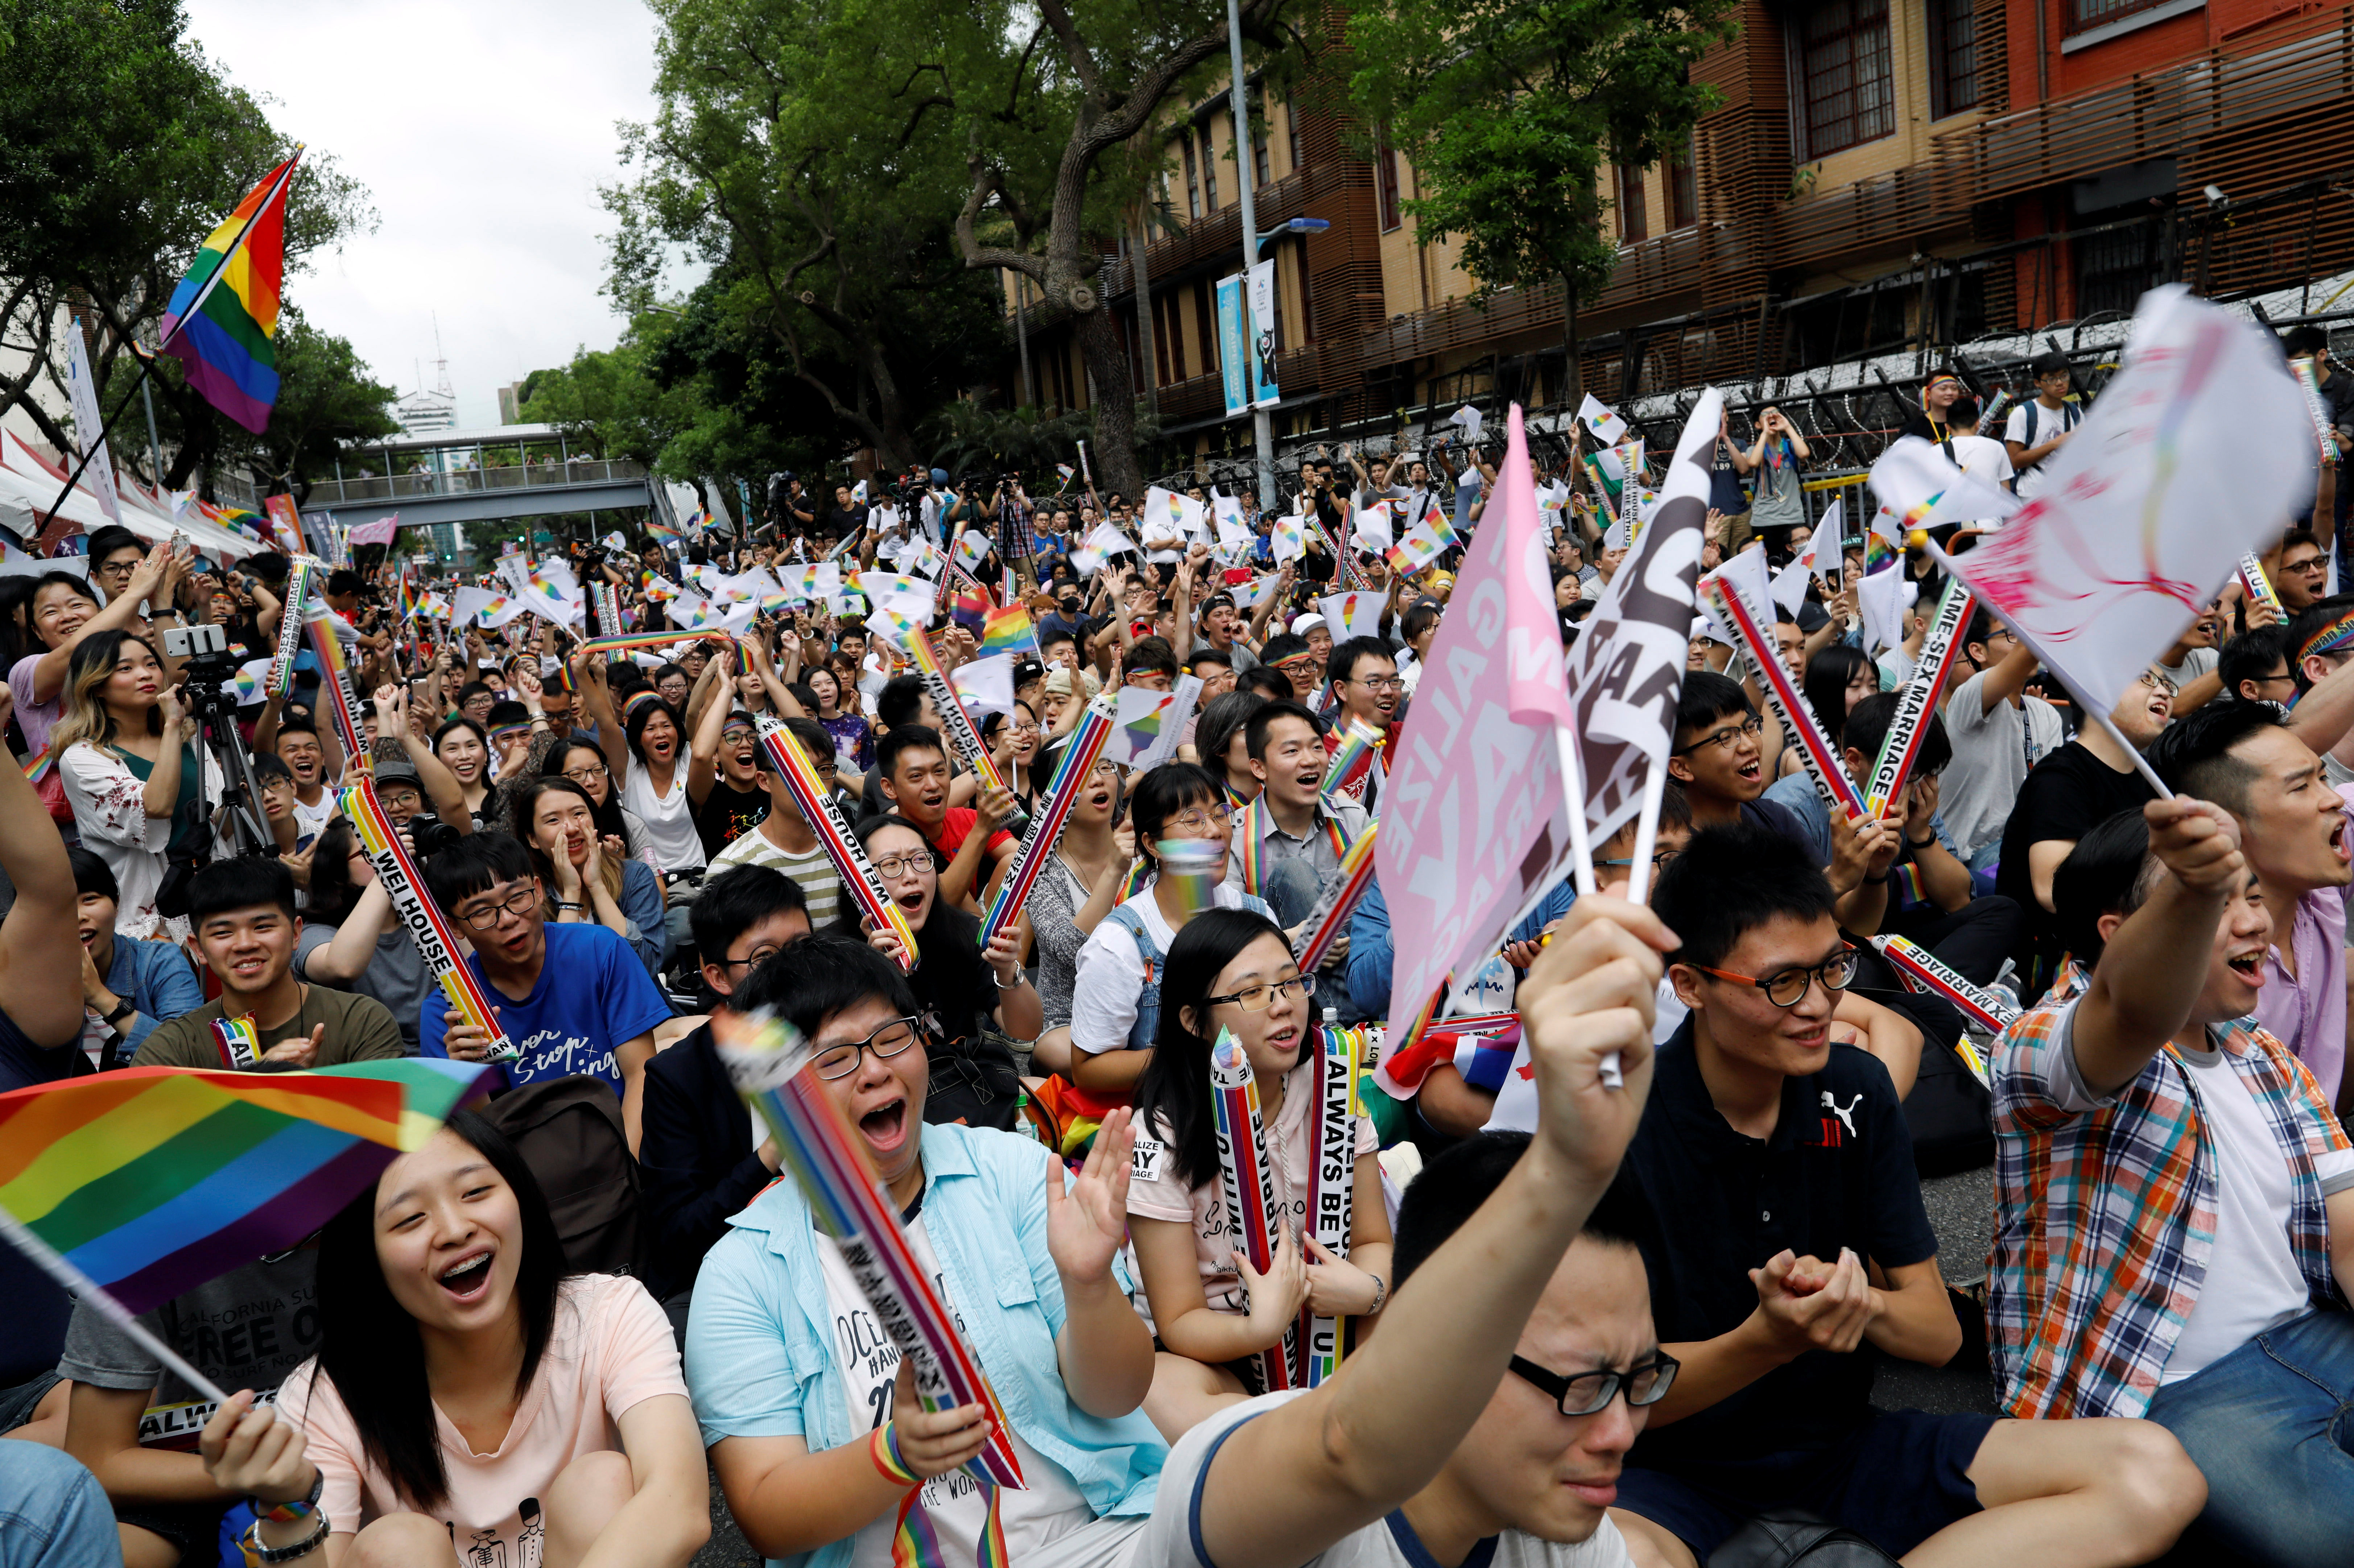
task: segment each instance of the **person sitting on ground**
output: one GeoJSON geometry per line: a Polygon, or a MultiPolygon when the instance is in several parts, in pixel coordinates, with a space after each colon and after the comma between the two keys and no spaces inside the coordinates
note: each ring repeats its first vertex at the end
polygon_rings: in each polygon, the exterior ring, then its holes
{"type": "MultiPolygon", "coordinates": [[[[1235,816],[1225,882],[1232,890],[1265,898],[1279,923],[1298,935],[1340,885],[1342,857],[1371,820],[1364,807],[1344,795],[1328,795],[1322,790],[1330,757],[1314,716],[1299,704],[1271,703],[1253,712],[1245,731],[1251,771],[1261,786],[1257,796],[1235,816]]],[[[1337,943],[1327,966],[1336,968],[1346,959],[1346,943],[1337,943]]]]}
{"type": "Polygon", "coordinates": [[[1029,1138],[930,1120],[926,1105],[930,1069],[916,998],[893,963],[864,944],[822,934],[754,970],[729,1005],[777,1012],[811,1042],[819,1086],[843,1112],[1002,1407],[1027,1489],[980,1489],[955,1472],[978,1455],[992,1430],[981,1405],[928,1413],[914,1400],[912,1377],[794,1181],[770,1184],[703,1260],[688,1333],[685,1368],[712,1461],[731,1512],[758,1552],[825,1568],[888,1562],[902,1519],[939,1547],[940,1562],[966,1563],[996,1526],[1007,1561],[1030,1564],[1115,1563],[1144,1526],[1166,1447],[1140,1409],[1154,1373],[1150,1333],[1123,1296],[1133,1285],[1121,1259],[1132,1143],[1125,1110],[1111,1112],[1076,1176],[1029,1138]]]}
{"type": "MultiPolygon", "coordinates": [[[[840,920],[845,903],[839,872],[800,809],[783,775],[772,767],[765,745],[755,751],[755,766],[768,793],[769,809],[757,827],[738,837],[711,861],[706,876],[715,876],[736,866],[757,865],[781,872],[798,883],[806,899],[811,924],[817,929],[828,928],[840,920]]],[[[837,775],[838,759],[826,730],[807,717],[783,721],[790,740],[800,746],[822,785],[832,790],[837,775]]]]}
{"type": "Polygon", "coordinates": [[[1397,1284],[1379,1331],[1350,1352],[1347,1373],[1313,1390],[1272,1393],[1228,1408],[1192,1430],[1170,1453],[1150,1531],[1128,1568],[1404,1568],[1456,1563],[1516,1568],[1625,1568],[1631,1559],[1607,1512],[1628,1450],[1679,1374],[1652,1331],[1642,1258],[1633,1243],[1649,1225],[1631,1186],[1612,1177],[1642,1109],[1650,1072],[1650,1001],[1670,936],[1647,910],[1598,897],[1582,902],[1532,970],[1525,995],[1542,1112],[1537,1135],[1490,1134],[1436,1158],[1407,1187],[1398,1217],[1397,1284]],[[1625,1086],[1602,1086],[1602,1058],[1616,1052],[1625,1086]]]}
{"type": "Polygon", "coordinates": [[[991,788],[981,789],[970,808],[950,805],[952,781],[947,752],[938,729],[912,723],[893,729],[878,743],[876,770],[889,811],[915,824],[945,862],[940,875],[941,896],[958,907],[977,906],[979,890],[985,889],[1017,850],[1016,840],[1002,825],[1013,809],[1010,792],[991,788]]]}
{"type": "MultiPolygon", "coordinates": [[[[916,962],[906,977],[924,1019],[932,1075],[927,1101],[928,1113],[941,1120],[1010,1129],[1018,1117],[1019,1074],[1010,1050],[982,1032],[982,1022],[1016,1040],[1034,1041],[1044,1028],[1043,1005],[1020,964],[1022,939],[1015,922],[1000,930],[984,950],[979,942],[980,919],[940,899],[937,853],[915,822],[885,815],[861,823],[857,835],[885,889],[896,903],[917,942],[916,962]]],[[[896,964],[904,958],[893,930],[861,921],[865,938],[896,964]]]]}
{"type": "Polygon", "coordinates": [[[2037,655],[1983,605],[1973,611],[1955,673],[1957,683],[1944,700],[1943,715],[1955,757],[1944,780],[1942,813],[1960,857],[1974,872],[1990,869],[2001,852],[2004,829],[2030,769],[2063,743],[2064,730],[2059,714],[2050,704],[2024,690],[2038,666],[2037,655]]]}
{"type": "Polygon", "coordinates": [[[1269,700],[1260,693],[1240,688],[1207,704],[1200,713],[1196,734],[1196,760],[1222,782],[1229,804],[1237,809],[1248,804],[1260,792],[1259,781],[1250,768],[1247,749],[1248,719],[1269,700]]]}
{"type": "Polygon", "coordinates": [[[2243,701],[2265,701],[2285,705],[2296,692],[2296,677],[2289,662],[2286,627],[2274,624],[2243,632],[2227,641],[2220,652],[2217,673],[2223,694],[2243,701]]]}
{"type": "Polygon", "coordinates": [[[642,862],[629,857],[620,841],[599,833],[594,802],[581,785],[567,778],[526,777],[510,797],[513,820],[532,856],[535,871],[549,894],[549,911],[556,924],[597,924],[622,937],[650,974],[657,973],[667,927],[658,875],[642,862]]]}
{"type": "Polygon", "coordinates": [[[346,818],[332,819],[308,855],[310,885],[291,971],[297,980],[375,998],[399,1022],[407,1054],[418,1052],[418,1021],[427,1008],[440,1006],[440,991],[376,874],[376,867],[346,818]]]}
{"type": "MultiPolygon", "coordinates": [[[[643,1067],[653,1053],[653,1030],[673,1014],[625,938],[601,925],[546,923],[546,891],[524,844],[504,833],[481,833],[466,838],[429,857],[422,870],[427,889],[455,932],[474,948],[466,960],[508,1040],[523,1054],[501,1065],[508,1087],[580,1074],[602,1079],[619,1099],[631,1151],[639,1147],[643,1067]]],[[[420,1054],[472,1062],[488,1060],[493,1037],[456,1011],[428,1005],[420,1020],[420,1054]]]]}
{"type": "Polygon", "coordinates": [[[80,1042],[93,1068],[102,1071],[125,1065],[158,1025],[203,1006],[203,991],[183,950],[174,943],[119,936],[115,929],[119,894],[113,875],[98,855],[77,845],[66,849],[77,897],[76,922],[81,948],[80,987],[86,1018],[80,1042]]]}
{"type": "MultiPolygon", "coordinates": [[[[773,1136],[753,1140],[751,1114],[719,1061],[707,1020],[648,1063],[643,1093],[643,1203],[654,1234],[654,1259],[648,1281],[683,1336],[688,1298],[704,1256],[726,1232],[728,1218],[743,1210],[779,1172],[781,1159],[773,1136]]],[[[769,867],[738,866],[711,875],[692,910],[702,977],[718,1012],[759,965],[812,930],[808,906],[799,884],[769,867]]]]}
{"type": "Polygon", "coordinates": [[[1668,972],[1690,1015],[1657,1055],[1651,1095],[1625,1164],[1662,1223],[1643,1243],[1660,1339],[1683,1370],[1629,1456],[1614,1515],[1640,1563],[1693,1568],[1757,1512],[1795,1505],[1855,1530],[1893,1556],[1935,1542],[1936,1561],[1972,1563],[2140,1563],[2166,1550],[2197,1510],[2201,1482],[2178,1445],[2144,1423],[2004,1423],[1987,1415],[1875,1412],[1869,1402],[1875,1361],[1861,1347],[1935,1367],[1952,1359],[1962,1340],[1920,1194],[1898,1094],[1878,1059],[1839,1042],[1836,1009],[1856,962],[1833,917],[1831,889],[1802,848],[1755,826],[1700,830],[1660,878],[1654,908],[1680,938],[1668,972]]]}
{"type": "Polygon", "coordinates": [[[1300,974],[1279,927],[1246,910],[1213,910],[1188,923],[1170,949],[1157,1045],[1136,1089],[1137,1116],[1143,1122],[1128,1202],[1135,1256],[1160,1344],[1148,1413],[1171,1442],[1223,1406],[1259,1392],[1237,1374],[1261,1354],[1279,1357],[1303,1308],[1321,1317],[1371,1319],[1380,1312],[1388,1293],[1390,1235],[1373,1123],[1362,1114],[1352,1119],[1352,1224],[1344,1259],[1314,1240],[1306,1195],[1322,1152],[1313,1145],[1313,1109],[1323,1088],[1323,1060],[1316,1024],[1316,976],[1300,974]],[[1255,1076],[1276,1203],[1267,1218],[1275,1240],[1267,1274],[1256,1273],[1228,1220],[1211,1080],[1212,1045],[1231,1030],[1255,1076]]]}
{"type": "Polygon", "coordinates": [[[322,1231],[318,1249],[317,1354],[285,1379],[275,1412],[256,1410],[249,1388],[240,1388],[204,1426],[199,1449],[209,1485],[267,1510],[242,1538],[249,1549],[289,1554],[315,1542],[322,1568],[375,1568],[464,1559],[556,1565],[608,1562],[683,1568],[709,1538],[707,1484],[677,1352],[659,1308],[633,1278],[569,1272],[547,1199],[513,1144],[482,1118],[461,1108],[419,1150],[400,1156],[322,1231]]]}
{"type": "Polygon", "coordinates": [[[277,862],[255,856],[216,861],[190,881],[188,916],[196,946],[220,988],[220,997],[152,1031],[133,1059],[133,1065],[292,1071],[405,1055],[409,1053],[392,1013],[373,998],[297,980],[292,969],[302,926],[290,874],[277,862]],[[251,1023],[253,1039],[234,1038],[215,1025],[233,1019],[251,1023]]]}

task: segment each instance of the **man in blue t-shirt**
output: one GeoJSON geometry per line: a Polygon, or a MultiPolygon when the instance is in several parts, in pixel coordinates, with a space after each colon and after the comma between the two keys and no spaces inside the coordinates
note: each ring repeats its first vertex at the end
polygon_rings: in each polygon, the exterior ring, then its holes
{"type": "MultiPolygon", "coordinates": [[[[520,1057],[504,1065],[511,1086],[579,1074],[602,1078],[620,1096],[631,1154],[639,1148],[643,1071],[654,1053],[652,1031],[673,1012],[626,940],[602,925],[546,923],[544,888],[525,846],[506,834],[477,832],[433,856],[423,871],[428,891],[455,929],[475,948],[468,963],[520,1057]]],[[[419,1018],[420,1054],[470,1061],[485,1060],[492,1044],[486,1031],[466,1022],[460,1012],[427,1008],[419,1018]]]]}

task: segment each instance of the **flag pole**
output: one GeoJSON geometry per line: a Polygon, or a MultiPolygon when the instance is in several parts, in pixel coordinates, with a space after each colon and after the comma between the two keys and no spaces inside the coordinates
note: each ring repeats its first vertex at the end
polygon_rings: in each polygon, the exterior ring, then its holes
{"type": "Polygon", "coordinates": [[[75,1297],[79,1304],[90,1306],[198,1393],[217,1404],[226,1404],[229,1396],[160,1340],[99,1284],[50,1246],[5,1209],[0,1207],[0,1233],[41,1270],[75,1297]]]}

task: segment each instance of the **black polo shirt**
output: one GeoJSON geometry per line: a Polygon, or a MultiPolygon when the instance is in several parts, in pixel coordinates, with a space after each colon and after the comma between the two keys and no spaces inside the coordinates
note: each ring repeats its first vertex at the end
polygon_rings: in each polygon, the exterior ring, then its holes
{"type": "MultiPolygon", "coordinates": [[[[1762,1142],[1735,1131],[1713,1106],[1701,1073],[1689,1017],[1658,1054],[1649,1104],[1625,1161],[1648,1198],[1658,1226],[1643,1246],[1659,1338],[1664,1342],[1701,1341],[1734,1331],[1758,1308],[1749,1273],[1783,1249],[1835,1263],[1843,1245],[1885,1268],[1916,1264],[1934,1256],[1937,1245],[1923,1207],[1906,1126],[1885,1067],[1861,1048],[1834,1044],[1820,1073],[1786,1079],[1777,1126],[1762,1142]]],[[[1867,1419],[1874,1354],[1868,1346],[1848,1355],[1812,1350],[1703,1411],[1641,1436],[1628,1463],[1671,1471],[1832,1446],[1867,1419]]]]}

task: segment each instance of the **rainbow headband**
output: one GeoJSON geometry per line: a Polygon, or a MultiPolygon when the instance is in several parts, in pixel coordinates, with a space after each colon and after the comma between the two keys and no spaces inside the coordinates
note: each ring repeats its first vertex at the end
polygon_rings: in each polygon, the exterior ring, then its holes
{"type": "Polygon", "coordinates": [[[457,938],[436,905],[419,894],[417,867],[381,804],[372,780],[365,779],[339,792],[339,810],[347,818],[394,906],[398,918],[451,1004],[471,1024],[485,1031],[494,1042],[487,1061],[514,1060],[522,1054],[508,1038],[471,969],[459,959],[457,938]]]}
{"type": "Polygon", "coordinates": [[[864,916],[879,929],[889,929],[901,945],[901,969],[911,971],[918,960],[917,939],[900,907],[884,887],[870,861],[795,740],[781,721],[768,714],[755,715],[761,744],[772,768],[788,787],[803,818],[820,842],[864,916]]]}
{"type": "Polygon", "coordinates": [[[2350,610],[2315,631],[2297,651],[2296,662],[2301,665],[2305,658],[2318,654],[2331,654],[2346,652],[2354,646],[2354,610],[2350,610]]]}

